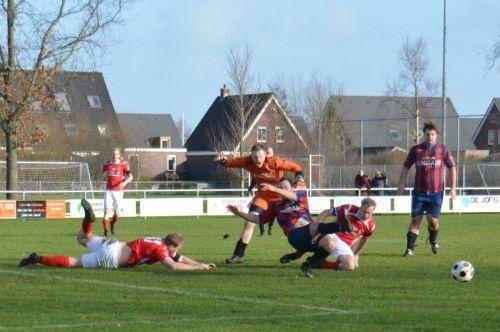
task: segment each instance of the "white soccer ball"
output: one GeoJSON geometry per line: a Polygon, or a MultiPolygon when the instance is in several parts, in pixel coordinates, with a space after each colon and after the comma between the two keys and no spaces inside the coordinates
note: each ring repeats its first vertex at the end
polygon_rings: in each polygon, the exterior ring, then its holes
{"type": "Polygon", "coordinates": [[[453,264],[453,265],[451,269],[451,274],[453,278],[457,281],[462,282],[467,282],[471,280],[474,276],[475,272],[473,265],[470,262],[466,261],[458,261],[453,264]]]}

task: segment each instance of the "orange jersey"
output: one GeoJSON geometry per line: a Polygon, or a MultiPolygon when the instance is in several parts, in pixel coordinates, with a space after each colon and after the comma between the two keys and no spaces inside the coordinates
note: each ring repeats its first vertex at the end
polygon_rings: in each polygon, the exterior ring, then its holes
{"type": "Polygon", "coordinates": [[[281,200],[282,198],[279,194],[268,191],[260,191],[260,185],[266,183],[275,186],[284,176],[284,171],[298,172],[302,172],[302,168],[299,165],[292,162],[286,161],[277,156],[267,157],[262,167],[259,168],[255,165],[250,156],[247,157],[229,158],[224,165],[225,167],[232,168],[243,168],[250,172],[256,184],[257,190],[254,201],[254,204],[266,210],[267,210],[269,204],[257,204],[257,202],[266,201],[267,203],[274,201],[281,200]]]}

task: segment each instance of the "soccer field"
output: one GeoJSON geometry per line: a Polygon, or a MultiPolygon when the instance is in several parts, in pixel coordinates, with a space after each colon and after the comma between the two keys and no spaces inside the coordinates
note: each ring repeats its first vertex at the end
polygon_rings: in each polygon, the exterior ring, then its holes
{"type": "MultiPolygon", "coordinates": [[[[112,330],[143,331],[147,330],[270,331],[278,330],[375,331],[432,330],[437,331],[498,330],[500,326],[500,216],[496,214],[444,215],[440,232],[441,254],[434,256],[425,242],[427,231],[424,223],[414,257],[400,257],[404,250],[409,216],[376,216],[377,228],[360,258],[360,268],[352,272],[314,270],[314,278],[305,278],[301,275],[298,262],[280,266],[278,258],[292,249],[276,224],[273,236],[254,237],[248,248],[244,264],[228,266],[222,262],[232,253],[242,225],[236,218],[225,217],[124,219],[117,225],[117,237],[124,241],[147,235],[163,235],[173,231],[181,232],[186,241],[182,253],[201,261],[217,263],[218,268],[212,271],[178,272],[169,271],[159,264],[118,270],[57,269],[41,266],[17,268],[19,259],[34,251],[44,254],[65,254],[80,255],[86,250],[75,241],[75,235],[81,224],[79,220],[31,221],[0,221],[0,330],[25,330],[30,329],[53,330],[112,330]],[[456,283],[450,276],[451,263],[464,258],[474,264],[477,276],[469,283],[456,283]],[[228,240],[222,239],[225,233],[231,234],[228,240]]],[[[94,227],[100,232],[100,221],[94,227]]]]}

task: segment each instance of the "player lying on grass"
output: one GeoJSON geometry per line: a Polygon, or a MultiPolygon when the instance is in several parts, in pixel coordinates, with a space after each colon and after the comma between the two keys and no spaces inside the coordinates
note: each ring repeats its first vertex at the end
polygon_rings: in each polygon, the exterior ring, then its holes
{"type": "MultiPolygon", "coordinates": [[[[327,217],[332,216],[336,217],[336,223],[340,224],[344,223],[348,220],[351,227],[351,231],[340,231],[333,234],[327,236],[332,238],[334,243],[334,248],[331,254],[334,260],[333,262],[325,261],[315,267],[338,270],[353,270],[358,267],[358,261],[359,255],[375,229],[375,222],[373,218],[373,214],[376,207],[376,202],[370,198],[365,198],[361,203],[361,207],[354,205],[344,205],[322,211],[318,217],[317,222],[320,223],[327,217]]],[[[303,253],[299,252],[284,255],[280,260],[281,263],[287,263],[301,257],[303,253]]]]}
{"type": "MultiPolygon", "coordinates": [[[[292,247],[301,252],[314,252],[314,254],[310,257],[301,265],[301,269],[306,277],[312,277],[311,267],[320,265],[332,252],[334,248],[334,239],[324,235],[344,230],[345,231],[349,230],[350,226],[347,219],[342,223],[315,223],[309,211],[308,206],[307,194],[305,190],[293,191],[291,184],[288,180],[282,180],[275,186],[268,184],[261,184],[259,190],[272,192],[280,195],[283,200],[273,203],[268,213],[276,217],[279,224],[292,247]],[[312,242],[316,236],[317,240],[312,242]]],[[[252,215],[238,210],[238,206],[228,205],[227,208],[235,215],[249,222],[257,223],[252,215]]],[[[267,218],[270,216],[261,215],[260,218],[267,218]]]]}
{"type": "Polygon", "coordinates": [[[215,264],[209,263],[207,264],[198,262],[188,257],[182,255],[178,252],[184,243],[183,239],[178,233],[170,233],[164,238],[159,238],[143,237],[130,242],[123,242],[113,239],[108,239],[97,236],[92,233],[95,216],[89,202],[82,199],[82,205],[85,211],[85,215],[82,225],[82,229],[78,232],[77,241],[88,249],[88,253],[79,257],[61,256],[50,256],[40,255],[33,253],[19,262],[19,267],[35,264],[40,264],[49,266],[64,267],[101,268],[113,269],[127,267],[131,267],[140,264],[151,264],[159,262],[169,269],[176,270],[207,270],[215,268],[215,264]]]}
{"type": "Polygon", "coordinates": [[[228,158],[221,152],[215,160],[226,168],[241,168],[246,169],[250,173],[258,188],[250,204],[249,213],[249,218],[242,229],[240,238],[237,243],[232,256],[226,260],[226,264],[233,264],[242,263],[246,248],[252,237],[254,228],[256,224],[270,222],[268,220],[259,216],[269,209],[273,202],[280,201],[282,197],[278,194],[270,191],[262,191],[260,185],[266,183],[276,185],[283,177],[284,171],[295,172],[295,177],[296,181],[303,181],[302,169],[299,165],[292,162],[286,161],[277,156],[267,157],[265,147],[260,144],[255,144],[251,149],[251,155],[246,157],[228,158]]]}

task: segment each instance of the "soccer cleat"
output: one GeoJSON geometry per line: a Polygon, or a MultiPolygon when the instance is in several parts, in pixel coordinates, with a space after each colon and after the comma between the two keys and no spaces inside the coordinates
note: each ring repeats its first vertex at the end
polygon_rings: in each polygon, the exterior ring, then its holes
{"type": "Polygon", "coordinates": [[[297,257],[296,253],[289,253],[291,254],[287,254],[281,257],[280,260],[279,260],[281,264],[287,264],[299,258],[300,257],[297,257]]]}
{"type": "Polygon", "coordinates": [[[18,265],[19,267],[23,267],[28,265],[32,265],[36,264],[40,260],[40,256],[36,253],[32,253],[27,257],[25,258],[20,260],[18,265]]]}
{"type": "Polygon", "coordinates": [[[413,256],[413,250],[411,249],[406,249],[403,255],[404,257],[413,256]]]}
{"type": "Polygon", "coordinates": [[[224,261],[227,263],[225,264],[238,264],[243,263],[243,257],[235,255],[234,255],[224,261]]]}
{"type": "Polygon", "coordinates": [[[434,254],[438,254],[440,249],[440,247],[437,241],[433,243],[430,243],[432,253],[434,254]]]}
{"type": "Polygon", "coordinates": [[[89,222],[94,222],[95,220],[95,215],[92,208],[91,204],[85,199],[81,199],[81,204],[84,210],[85,214],[85,219],[91,221],[89,222]]]}
{"type": "Polygon", "coordinates": [[[301,269],[304,275],[304,276],[309,278],[313,277],[312,271],[312,267],[310,262],[311,261],[307,260],[301,264],[301,269]]]}

